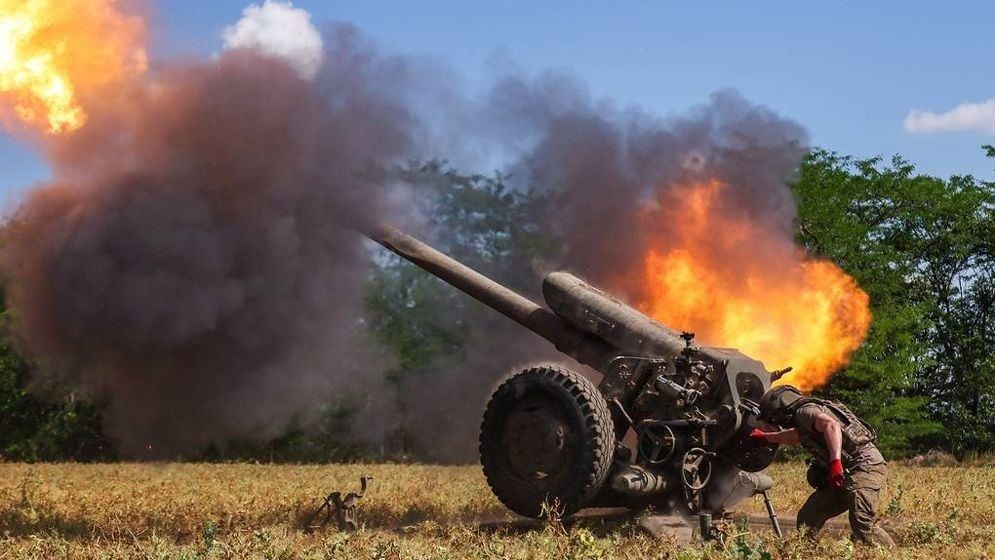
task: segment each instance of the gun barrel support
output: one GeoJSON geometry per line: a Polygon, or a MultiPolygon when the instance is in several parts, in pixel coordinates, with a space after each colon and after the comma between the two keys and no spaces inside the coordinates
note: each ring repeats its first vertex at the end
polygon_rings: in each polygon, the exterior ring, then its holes
{"type": "Polygon", "coordinates": [[[774,532],[778,538],[783,538],[783,533],[773,505],[770,498],[768,490],[764,490],[762,494],[767,512],[771,522],[774,532]]]}

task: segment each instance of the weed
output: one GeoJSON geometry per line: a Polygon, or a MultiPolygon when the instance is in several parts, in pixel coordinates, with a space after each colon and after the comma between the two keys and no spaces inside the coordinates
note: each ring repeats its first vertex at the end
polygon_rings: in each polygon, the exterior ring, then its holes
{"type": "Polygon", "coordinates": [[[763,538],[749,538],[749,534],[743,526],[731,544],[726,549],[727,554],[732,558],[738,560],[772,560],[772,555],[767,549],[763,538]]]}
{"type": "Polygon", "coordinates": [[[913,521],[907,527],[904,534],[906,540],[914,544],[921,545],[925,545],[939,543],[949,543],[949,539],[940,528],[940,527],[933,523],[928,521],[913,521]]]}
{"type": "Polygon", "coordinates": [[[540,518],[544,519],[548,527],[561,534],[567,534],[562,522],[563,518],[564,509],[558,498],[551,502],[545,501],[541,504],[540,518]]]}
{"type": "Polygon", "coordinates": [[[904,487],[902,484],[898,484],[895,494],[891,499],[886,507],[885,514],[886,517],[894,517],[900,515],[902,512],[902,498],[904,494],[904,487]]]}

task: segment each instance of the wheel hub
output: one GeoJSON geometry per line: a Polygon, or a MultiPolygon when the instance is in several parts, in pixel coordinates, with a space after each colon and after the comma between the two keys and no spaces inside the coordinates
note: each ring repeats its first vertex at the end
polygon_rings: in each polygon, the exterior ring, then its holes
{"type": "Polygon", "coordinates": [[[565,450],[567,446],[568,428],[566,424],[557,414],[542,406],[524,406],[518,408],[509,415],[506,426],[505,438],[509,465],[517,476],[528,479],[545,479],[558,473],[564,464],[565,450]]]}

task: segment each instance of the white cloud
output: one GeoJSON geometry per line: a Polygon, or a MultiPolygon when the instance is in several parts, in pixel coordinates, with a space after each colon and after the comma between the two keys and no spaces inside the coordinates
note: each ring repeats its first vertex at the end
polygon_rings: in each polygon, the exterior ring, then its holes
{"type": "Polygon", "coordinates": [[[951,110],[943,113],[936,113],[919,109],[912,110],[905,119],[904,126],[907,132],[917,133],[953,132],[972,131],[995,135],[995,98],[980,102],[964,102],[951,110]]]}
{"type": "Polygon", "coordinates": [[[225,50],[244,48],[254,49],[266,54],[286,59],[298,73],[306,79],[313,79],[321,65],[323,57],[323,43],[320,33],[311,22],[311,16],[306,10],[295,8],[291,2],[284,2],[277,0],[267,0],[260,5],[254,4],[249,6],[243,11],[242,18],[235,24],[224,29],[222,35],[225,50]]]}

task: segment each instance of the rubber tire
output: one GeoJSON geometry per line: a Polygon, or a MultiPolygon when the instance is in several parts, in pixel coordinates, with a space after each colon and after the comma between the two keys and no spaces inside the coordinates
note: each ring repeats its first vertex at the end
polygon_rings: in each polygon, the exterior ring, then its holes
{"type": "Polygon", "coordinates": [[[495,496],[510,510],[527,517],[541,517],[544,504],[558,503],[561,515],[569,515],[581,508],[599,492],[610,470],[615,444],[614,427],[607,403],[594,384],[578,373],[557,365],[539,365],[527,369],[507,379],[496,389],[487,405],[481,426],[479,451],[485,477],[495,496]],[[507,449],[503,443],[506,421],[510,412],[527,398],[548,400],[549,406],[558,411],[571,430],[574,446],[566,460],[567,467],[550,477],[550,483],[526,480],[516,475],[509,464],[507,449]]]}

